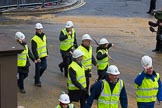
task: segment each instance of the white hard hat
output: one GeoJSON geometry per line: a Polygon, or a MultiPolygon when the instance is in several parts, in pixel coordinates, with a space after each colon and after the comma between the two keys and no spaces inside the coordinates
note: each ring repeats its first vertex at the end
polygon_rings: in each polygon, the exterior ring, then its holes
{"type": "Polygon", "coordinates": [[[73,51],[73,56],[72,54],[73,58],[77,58],[83,55],[84,54],[81,50],[77,49],[73,51]]]}
{"type": "Polygon", "coordinates": [[[16,32],[15,34],[15,38],[18,39],[24,40],[25,39],[25,35],[21,32],[16,32]]]}
{"type": "Polygon", "coordinates": [[[70,28],[74,26],[72,21],[67,21],[65,28],[66,26],[66,28],[70,28]]]}
{"type": "Polygon", "coordinates": [[[106,73],[108,73],[114,75],[119,75],[120,73],[118,69],[115,65],[110,65],[107,70],[106,73]]]}
{"type": "Polygon", "coordinates": [[[100,38],[99,45],[104,44],[105,44],[109,43],[107,39],[106,38],[102,38],[101,40],[100,38]]]}
{"type": "Polygon", "coordinates": [[[85,34],[82,36],[82,40],[92,40],[91,36],[89,34],[85,34]]]}
{"type": "Polygon", "coordinates": [[[145,67],[152,67],[152,58],[147,55],[146,55],[142,57],[141,62],[142,66],[145,67]]]}
{"type": "Polygon", "coordinates": [[[35,28],[36,29],[43,29],[43,25],[40,23],[36,23],[35,28]]]}
{"type": "Polygon", "coordinates": [[[66,94],[61,94],[59,100],[60,102],[65,104],[69,104],[70,102],[69,96],[66,94]]]}

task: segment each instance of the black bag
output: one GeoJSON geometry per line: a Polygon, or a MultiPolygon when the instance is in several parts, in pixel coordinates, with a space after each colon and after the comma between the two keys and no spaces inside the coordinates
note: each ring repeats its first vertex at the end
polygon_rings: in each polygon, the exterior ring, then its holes
{"type": "MultiPolygon", "coordinates": [[[[95,85],[97,84],[98,80],[96,80],[95,83],[93,83],[90,87],[90,92],[91,94],[93,90],[95,85]]],[[[101,92],[103,88],[103,81],[101,80],[98,81],[102,83],[101,92]]],[[[98,95],[96,95],[95,98],[97,100],[100,94],[98,95]]]]}

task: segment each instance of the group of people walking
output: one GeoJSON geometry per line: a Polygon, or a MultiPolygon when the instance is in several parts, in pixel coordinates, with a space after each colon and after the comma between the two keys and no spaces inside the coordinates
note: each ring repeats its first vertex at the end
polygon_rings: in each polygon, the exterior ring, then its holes
{"type": "MultiPolygon", "coordinates": [[[[59,38],[60,42],[60,51],[62,58],[62,62],[58,65],[62,73],[63,71],[66,78],[67,76],[67,84],[68,94],[62,93],[59,99],[59,103],[55,108],[72,108],[76,107],[72,103],[73,101],[80,102],[80,108],[91,108],[94,99],[97,99],[97,104],[98,108],[118,108],[120,102],[122,108],[128,108],[128,99],[125,87],[123,80],[119,78],[120,73],[121,73],[116,65],[110,65],[109,60],[112,59],[108,52],[110,48],[114,46],[114,44],[109,42],[106,38],[101,38],[98,46],[96,49],[96,57],[94,57],[92,48],[91,43],[92,39],[89,34],[83,34],[82,39],[81,45],[77,46],[76,33],[74,27],[73,21],[67,21],[65,28],[61,30],[59,38]],[[90,78],[92,74],[92,63],[97,69],[98,77],[96,82],[91,90],[89,90],[89,86],[90,78]]],[[[21,93],[26,93],[24,86],[24,80],[28,75],[30,63],[29,62],[29,57],[35,64],[35,68],[34,85],[41,88],[41,81],[40,79],[47,67],[47,58],[48,56],[47,41],[45,33],[43,33],[43,26],[40,22],[35,25],[36,34],[31,38],[31,44],[32,54],[25,41],[25,35],[21,32],[16,32],[15,37],[18,43],[24,47],[24,49],[18,56],[18,60],[17,64],[18,68],[18,86],[21,93]]],[[[152,63],[152,59],[149,55],[144,55],[141,59],[141,63],[143,68],[142,72],[138,74],[134,81],[134,84],[136,92],[136,96],[137,104],[138,108],[154,108],[155,101],[157,101],[159,105],[162,100],[162,86],[159,73],[154,70],[152,63]]]]}
{"type": "MultiPolygon", "coordinates": [[[[70,100],[70,102],[76,101],[80,101],[80,108],[90,108],[92,104],[94,99],[97,99],[97,103],[99,108],[118,108],[118,106],[119,100],[122,108],[128,108],[128,99],[125,87],[124,82],[123,80],[119,78],[120,71],[119,71],[117,66],[109,64],[109,59],[112,59],[108,52],[109,48],[115,45],[113,44],[108,42],[108,40],[104,38],[100,39],[99,44],[99,45],[96,50],[96,60],[93,55],[93,51],[92,48],[91,43],[92,37],[88,34],[84,34],[82,37],[82,41],[81,45],[80,45],[74,49],[67,52],[72,55],[67,57],[73,57],[69,59],[72,60],[66,67],[68,67],[67,75],[68,79],[67,84],[68,82],[68,93],[70,100]],[[92,72],[92,64],[97,67],[98,78],[96,83],[93,86],[93,88],[89,96],[89,79],[91,76],[92,72]]],[[[146,55],[142,57],[141,62],[144,69],[135,79],[135,82],[136,96],[138,108],[154,108],[154,105],[157,98],[158,104],[162,99],[162,85],[161,83],[159,74],[154,71],[152,64],[152,58],[146,55]]],[[[73,31],[70,35],[68,32],[69,28],[65,28],[62,30],[66,30],[67,34],[64,34],[64,40],[60,40],[61,44],[59,45],[66,44],[66,47],[70,47],[67,45],[71,45],[71,48],[74,46],[74,39],[76,42],[76,37],[74,38],[71,34],[74,34],[73,31]]],[[[75,29],[73,28],[73,24],[70,20],[72,27],[71,25],[71,29],[75,29]]],[[[59,66],[61,71],[63,70],[62,69],[59,64],[59,66]]],[[[62,36],[60,32],[60,37],[62,36]]],[[[68,25],[68,21],[66,25],[68,25]]],[[[60,49],[61,51],[61,46],[60,49]]]]}

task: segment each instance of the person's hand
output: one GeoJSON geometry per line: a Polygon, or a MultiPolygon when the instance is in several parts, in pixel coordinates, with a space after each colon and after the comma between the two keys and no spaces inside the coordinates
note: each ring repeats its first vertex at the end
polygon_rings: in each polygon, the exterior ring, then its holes
{"type": "Polygon", "coordinates": [[[37,63],[37,60],[34,60],[34,63],[37,63]]]}
{"type": "Polygon", "coordinates": [[[37,62],[41,62],[41,59],[37,59],[37,62]]]}
{"type": "Polygon", "coordinates": [[[74,53],[71,51],[68,52],[72,55],[74,53]]]}
{"type": "Polygon", "coordinates": [[[147,67],[144,67],[144,73],[147,73],[147,67]]]}
{"type": "Polygon", "coordinates": [[[87,92],[85,91],[87,91],[85,87],[84,89],[82,86],[81,91],[87,92]]]}
{"type": "Polygon", "coordinates": [[[89,75],[92,75],[92,72],[89,72],[89,75]]]}
{"type": "Polygon", "coordinates": [[[156,101],[156,104],[159,105],[160,105],[160,101],[156,101]]]}
{"type": "Polygon", "coordinates": [[[98,68],[98,64],[96,64],[96,68],[98,68]]]}

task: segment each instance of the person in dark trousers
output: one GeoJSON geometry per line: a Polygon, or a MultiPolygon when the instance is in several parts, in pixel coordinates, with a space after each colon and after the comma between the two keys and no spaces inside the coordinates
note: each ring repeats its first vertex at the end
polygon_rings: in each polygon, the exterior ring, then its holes
{"type": "Polygon", "coordinates": [[[153,52],[158,52],[162,53],[162,20],[157,20],[157,22],[156,23],[152,22],[150,23],[152,24],[148,24],[153,27],[158,27],[157,30],[156,39],[157,43],[156,41],[156,47],[153,51],[152,49],[153,52]]]}
{"type": "Polygon", "coordinates": [[[76,32],[74,28],[72,27],[74,26],[72,21],[67,21],[65,28],[61,30],[59,37],[60,43],[60,51],[63,61],[64,62],[62,62],[58,65],[60,69],[61,72],[65,71],[64,72],[65,77],[67,77],[68,69],[69,64],[72,62],[72,55],[74,48],[77,48],[78,47],[76,37],[76,32]]]}
{"type": "Polygon", "coordinates": [[[37,61],[36,65],[35,66],[35,78],[34,76],[35,82],[35,86],[40,87],[41,87],[41,83],[40,78],[43,74],[44,72],[47,68],[47,59],[46,59],[48,55],[47,45],[47,41],[46,36],[43,32],[43,27],[41,23],[36,23],[35,27],[36,31],[35,35],[32,37],[31,42],[31,46],[33,54],[37,61]]]}
{"type": "Polygon", "coordinates": [[[18,77],[17,81],[18,85],[19,88],[21,93],[26,93],[25,89],[24,88],[24,81],[27,76],[28,76],[30,63],[29,60],[29,58],[34,62],[36,63],[36,61],[34,57],[30,51],[30,48],[29,50],[28,46],[25,41],[25,35],[21,32],[16,32],[15,37],[18,43],[24,47],[24,50],[19,54],[18,55],[18,60],[17,64],[18,68],[18,77]]]}
{"type": "Polygon", "coordinates": [[[145,55],[141,58],[141,62],[143,69],[143,71],[139,74],[137,76],[134,81],[136,92],[136,99],[138,108],[154,108],[155,103],[157,100],[157,104],[160,104],[160,101],[162,101],[162,86],[159,73],[155,72],[153,68],[152,62],[152,58],[150,56],[146,55],[145,55]]]}
{"type": "Polygon", "coordinates": [[[95,58],[94,58],[92,49],[91,42],[92,39],[90,35],[88,34],[84,34],[82,37],[82,43],[77,49],[81,50],[84,54],[83,56],[82,65],[84,66],[85,70],[86,81],[87,85],[86,90],[87,88],[87,92],[89,92],[89,83],[90,81],[89,80],[92,75],[92,64],[97,67],[97,63],[95,58]]]}
{"type": "Polygon", "coordinates": [[[85,103],[87,95],[86,86],[87,86],[86,84],[86,80],[84,68],[81,62],[83,57],[83,52],[77,49],[76,50],[75,49],[73,53],[72,57],[73,55],[73,60],[71,64],[69,65],[68,72],[68,94],[70,98],[71,103],[72,102],[74,101],[76,102],[80,101],[80,108],[85,108],[85,103]]]}
{"type": "Polygon", "coordinates": [[[148,12],[146,13],[151,14],[152,14],[153,10],[157,9],[156,8],[156,0],[150,0],[150,7],[148,12]]]}
{"type": "Polygon", "coordinates": [[[110,64],[109,63],[109,59],[112,59],[108,53],[109,48],[111,48],[114,44],[107,42],[109,41],[105,38],[101,38],[99,42],[99,45],[96,50],[96,55],[98,67],[97,68],[98,76],[98,80],[99,80],[103,79],[106,74],[106,71],[108,67],[110,64]]]}
{"type": "Polygon", "coordinates": [[[86,104],[86,108],[91,108],[93,101],[96,97],[97,100],[97,104],[98,108],[119,108],[118,105],[120,100],[121,108],[128,108],[128,100],[126,91],[123,80],[118,77],[118,76],[120,73],[118,69],[115,65],[110,65],[107,70],[107,74],[109,75],[105,76],[105,79],[99,81],[95,83],[95,84],[91,92],[91,94],[88,99],[86,104]]]}

